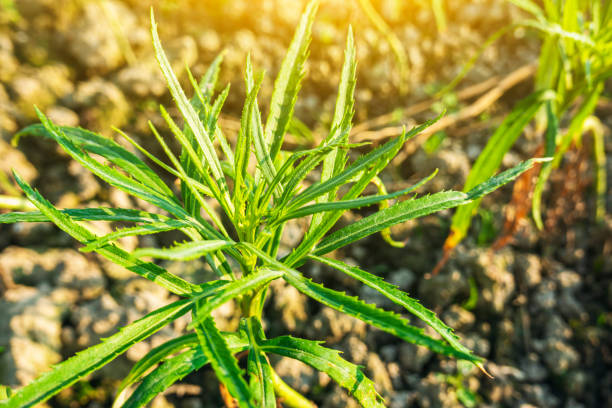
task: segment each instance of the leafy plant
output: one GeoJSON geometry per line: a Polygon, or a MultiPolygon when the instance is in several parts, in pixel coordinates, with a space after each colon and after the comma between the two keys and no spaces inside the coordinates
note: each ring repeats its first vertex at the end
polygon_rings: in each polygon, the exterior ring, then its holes
{"type": "MultiPolygon", "coordinates": [[[[572,142],[579,144],[583,133],[591,129],[594,138],[597,202],[596,219],[601,220],[605,213],[605,203],[603,199],[606,183],[603,135],[599,121],[593,114],[604,87],[604,83],[612,74],[612,7],[610,2],[571,0],[561,2],[544,0],[543,7],[530,0],[508,0],[531,15],[533,17],[502,28],[484,43],[483,50],[507,32],[519,27],[536,30],[543,38],[534,92],[519,102],[491,137],[476,161],[465,183],[464,192],[469,190],[492,175],[499,167],[505,154],[512,148],[527,125],[536,117],[539,129],[545,129],[543,145],[545,154],[553,160],[542,165],[534,188],[532,202],[532,216],[537,227],[542,229],[541,201],[544,188],[552,170],[558,167],[572,142]],[[563,133],[559,128],[559,123],[568,120],[569,124],[563,133]]],[[[466,235],[481,200],[474,201],[458,209],[453,218],[450,233],[445,243],[445,253],[453,249],[466,235]]],[[[473,65],[480,52],[464,68],[461,74],[442,92],[448,92],[458,83],[473,65]]]]}
{"type": "Polygon", "coordinates": [[[219,379],[240,407],[275,407],[277,396],[289,407],[311,407],[311,403],[277,377],[267,357],[272,354],[294,358],[324,372],[348,390],[364,407],[384,406],[384,402],[360,367],[342,359],[338,351],[324,347],[321,342],[285,336],[268,339],[262,326],[262,315],[270,281],[282,279],[310,298],[414,344],[482,366],[483,360],[464,347],[450,328],[416,300],[379,277],[325,255],[355,241],[405,221],[472,202],[518,176],[538,160],[530,160],[485,181],[467,192],[447,191],[420,197],[412,196],[329,234],[343,212],[410,194],[431,177],[409,188],[392,194],[362,195],[365,189],[387,165],[404,143],[436,120],[418,126],[353,161],[349,161],[349,134],[353,112],[356,63],[352,32],[348,30],[345,57],[332,126],[328,136],[316,148],[287,154],[281,150],[302,80],[313,21],[318,4],[315,0],[307,6],[277,77],[265,126],[258,107],[257,96],[263,75],[255,75],[248,58],[245,77],[247,92],[239,132],[233,150],[216,122],[229,88],[213,97],[222,57],[217,58],[198,84],[190,75],[195,96],[189,101],[171,69],[158,37],[155,21],[151,12],[153,42],[159,64],[185,125],[181,128],[161,105],[160,112],[182,149],[178,158],[152,123],[150,128],[172,163],[170,167],[122,132],[144,156],[180,180],[180,199],[142,159],[112,140],[80,128],[56,126],[39,110],[40,123],[24,129],[16,136],[35,135],[54,139],[71,157],[107,183],[157,207],[159,214],[127,208],[58,209],[14,172],[15,179],[38,211],[0,214],[1,223],[51,221],[84,245],[81,251],[93,251],[174,293],[179,299],[120,329],[116,334],[66,360],[1,402],[0,406],[27,408],[42,402],[97,369],[179,317],[190,313],[192,320],[185,333],[153,349],[135,365],[120,385],[114,406],[140,407],[188,374],[210,364],[219,379]],[[402,316],[312,281],[298,269],[304,262],[319,262],[351,277],[376,290],[433,328],[441,337],[433,338],[402,316]],[[215,281],[191,283],[142,258],[185,260],[203,257],[220,277],[215,281]],[[121,237],[157,233],[172,230],[183,232],[187,240],[166,248],[140,248],[128,253],[116,240],[121,237]],[[286,257],[277,255],[284,227],[288,220],[311,216],[309,226],[301,242],[286,257]],[[237,332],[220,332],[210,312],[230,300],[238,303],[243,316],[237,332]],[[134,225],[99,237],[87,225],[87,221],[127,222],[134,225]],[[306,186],[306,175],[321,164],[321,180],[306,186]],[[214,198],[228,221],[224,223],[208,201],[214,198]],[[246,350],[245,374],[236,355],[246,350]]]}

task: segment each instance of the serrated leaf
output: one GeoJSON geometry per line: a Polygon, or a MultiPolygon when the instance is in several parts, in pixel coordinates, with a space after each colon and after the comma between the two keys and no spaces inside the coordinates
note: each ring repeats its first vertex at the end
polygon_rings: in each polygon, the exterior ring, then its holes
{"type": "MultiPolygon", "coordinates": [[[[66,216],[71,218],[76,221],[106,221],[113,222],[117,221],[149,223],[162,222],[169,220],[166,216],[133,209],[111,208],[84,208],[82,209],[71,209],[57,210],[66,216]]],[[[28,212],[13,212],[4,214],[0,214],[0,223],[33,222],[48,222],[49,220],[45,214],[39,211],[32,211],[28,212]]]]}
{"type": "Polygon", "coordinates": [[[10,408],[23,408],[30,407],[43,402],[63,389],[69,386],[81,378],[105,365],[124,352],[134,344],[148,337],[172,321],[189,311],[192,305],[190,300],[180,300],[150,313],[141,319],[124,327],[116,334],[106,339],[101,343],[77,354],[69,359],[57,365],[50,371],[42,375],[32,382],[19,390],[7,401],[1,404],[10,408]]]}
{"type": "MultiPolygon", "coordinates": [[[[58,127],[66,136],[74,144],[84,151],[100,155],[123,170],[128,174],[145,185],[154,186],[156,190],[168,197],[175,197],[170,189],[159,177],[155,172],[151,169],[137,156],[110,139],[85,129],[65,126],[58,127]]],[[[13,140],[14,145],[25,135],[32,135],[42,137],[47,137],[56,140],[56,136],[42,124],[33,124],[23,129],[16,134],[13,140]]]]}
{"type": "MultiPolygon", "coordinates": [[[[189,295],[198,291],[198,287],[170,273],[164,269],[152,263],[146,263],[136,259],[118,247],[111,245],[106,245],[96,250],[96,251],[110,260],[119,265],[138,274],[143,277],[152,281],[174,293],[181,295],[189,295]]],[[[99,238],[99,237],[74,221],[68,216],[56,209],[51,203],[46,200],[26,182],[15,173],[14,174],[15,179],[28,198],[47,218],[61,229],[82,243],[86,243],[91,242],[99,238]]]]}
{"type": "MultiPolygon", "coordinates": [[[[436,118],[412,129],[408,132],[404,132],[398,137],[373,150],[366,155],[362,156],[337,175],[323,182],[316,183],[307,188],[291,200],[290,204],[293,208],[297,208],[338,187],[349,182],[356,176],[365,170],[372,166],[376,166],[382,159],[387,157],[391,152],[395,153],[406,141],[422,131],[440,118],[436,118]]],[[[370,183],[368,180],[366,185],[370,183]]]]}
{"type": "Polygon", "coordinates": [[[158,222],[126,228],[119,229],[111,233],[105,235],[88,244],[79,250],[82,252],[90,252],[113,241],[117,240],[121,238],[130,236],[147,235],[184,228],[189,228],[190,224],[184,221],[178,220],[167,220],[169,221],[158,222]]]}
{"type": "MultiPolygon", "coordinates": [[[[356,52],[354,42],[352,28],[349,27],[344,54],[344,60],[335,108],[331,126],[332,131],[328,137],[332,139],[334,131],[344,135],[348,135],[350,131],[352,119],[354,112],[354,94],[356,79],[356,60],[355,56],[356,52]]],[[[335,150],[324,159],[322,168],[320,181],[323,182],[327,180],[341,172],[346,161],[346,152],[335,150]]],[[[334,201],[336,194],[335,189],[330,191],[326,194],[317,198],[317,203],[334,201]]],[[[309,227],[309,232],[315,228],[322,222],[323,216],[314,214],[309,227]]]]}
{"type": "Polygon", "coordinates": [[[307,58],[312,26],[319,2],[315,0],[310,2],[303,13],[293,38],[276,79],[270,103],[270,110],[265,127],[265,141],[269,149],[271,160],[275,160],[281,148],[287,127],[293,114],[293,110],[304,73],[304,64],[307,58]]]}
{"type": "Polygon", "coordinates": [[[204,240],[202,241],[190,241],[178,244],[172,247],[166,248],[140,248],[133,251],[131,255],[137,258],[148,257],[171,260],[181,260],[185,261],[199,258],[209,253],[233,246],[235,244],[231,241],[219,240],[204,240]]]}
{"type": "Polygon", "coordinates": [[[211,137],[207,132],[193,107],[189,102],[182,89],[169,63],[161,44],[157,31],[157,27],[153,13],[153,9],[151,9],[151,32],[157,60],[164,76],[171,94],[187,125],[193,134],[204,156],[205,161],[210,168],[216,183],[224,198],[229,204],[229,195],[225,179],[217,156],[213,146],[211,137]]]}
{"type": "Polygon", "coordinates": [[[101,164],[89,156],[69,139],[60,128],[55,125],[41,112],[36,108],[37,114],[43,125],[51,137],[74,159],[97,176],[111,185],[167,211],[176,216],[187,215],[174,196],[169,197],[147,185],[141,183],[107,166],[101,164]]]}
{"type": "Polygon", "coordinates": [[[281,336],[263,342],[260,346],[264,351],[295,359],[327,374],[341,386],[351,393],[364,408],[374,407],[381,408],[386,406],[383,399],[376,390],[373,382],[365,376],[360,367],[341,358],[339,351],[323,347],[319,342],[286,336],[281,336]]]}
{"type": "Polygon", "coordinates": [[[306,206],[294,210],[290,208],[282,217],[274,222],[279,223],[291,219],[305,217],[309,215],[325,212],[332,211],[355,209],[379,203],[382,201],[393,199],[409,193],[418,188],[433,177],[436,172],[420,181],[416,184],[405,189],[392,193],[380,195],[374,195],[348,200],[343,200],[328,202],[323,202],[316,204],[306,206]]]}
{"type": "Polygon", "coordinates": [[[375,290],[397,304],[402,306],[411,313],[433,328],[437,332],[445,339],[452,348],[463,353],[469,354],[473,353],[459,342],[459,337],[454,334],[452,329],[445,324],[438,318],[434,312],[421,305],[418,300],[411,297],[394,285],[388,283],[381,278],[368,272],[340,261],[322,257],[314,256],[310,256],[309,258],[334,268],[356,279],[375,290]]]}
{"type": "Polygon", "coordinates": [[[417,218],[447,209],[463,205],[467,205],[511,181],[530,168],[537,162],[548,161],[548,159],[530,159],[479,184],[466,193],[454,191],[441,192],[416,199],[408,200],[398,203],[355,222],[325,237],[317,246],[314,252],[315,255],[322,255],[342,247],[367,236],[408,220],[417,218]]]}
{"type": "MultiPolygon", "coordinates": [[[[121,407],[124,408],[139,408],[144,406],[150,402],[153,398],[167,389],[173,384],[192,372],[196,371],[206,365],[209,361],[199,346],[171,358],[166,361],[150,373],[146,375],[140,384],[121,407]]],[[[231,352],[234,354],[248,349],[248,342],[233,333],[222,333],[225,339],[231,352]]]]}
{"type": "Polygon", "coordinates": [[[253,317],[245,318],[241,323],[243,330],[246,334],[250,344],[250,348],[248,357],[247,368],[250,378],[250,386],[257,405],[263,408],[277,408],[273,380],[273,371],[267,359],[265,354],[260,348],[258,343],[264,339],[263,334],[263,330],[257,318],[253,317]]]}
{"type": "Polygon", "coordinates": [[[200,304],[204,302],[197,302],[196,305],[195,315],[199,322],[195,327],[196,333],[200,342],[204,354],[211,363],[217,377],[226,387],[229,392],[236,400],[240,408],[255,408],[250,391],[246,382],[242,376],[242,370],[238,367],[238,362],[221,334],[218,330],[215,325],[214,319],[206,314],[201,312],[200,304]]]}
{"type": "MultiPolygon", "coordinates": [[[[221,290],[213,296],[206,299],[206,303],[200,305],[199,308],[201,315],[205,317],[211,313],[215,309],[226,302],[241,295],[257,288],[269,282],[282,276],[284,274],[280,271],[265,270],[261,270],[250,274],[228,284],[221,290]]],[[[197,318],[187,327],[191,329],[197,322],[197,318]]]]}
{"type": "Polygon", "coordinates": [[[152,368],[168,359],[172,355],[184,349],[197,347],[199,343],[196,333],[191,333],[170,340],[152,349],[134,365],[128,374],[121,382],[116,391],[116,397],[111,408],[118,408],[122,407],[125,401],[125,391],[132,385],[137,382],[152,368]]]}
{"type": "Polygon", "coordinates": [[[306,204],[320,196],[338,187],[351,181],[353,177],[365,169],[372,164],[377,162],[384,155],[402,145],[406,140],[406,134],[404,133],[399,137],[372,151],[358,159],[339,174],[323,182],[315,183],[293,198],[290,202],[291,208],[298,208],[306,204]]]}
{"type": "MultiPolygon", "coordinates": [[[[522,132],[524,128],[532,119],[541,106],[550,94],[545,91],[537,91],[519,102],[491,137],[472,168],[468,176],[463,191],[468,191],[492,176],[500,165],[504,156],[510,149],[522,132]]],[[[471,203],[464,205],[457,210],[452,218],[451,233],[447,239],[445,247],[453,247],[464,238],[470,225],[473,214],[480,204],[480,200],[476,200],[471,203]]]]}
{"type": "Polygon", "coordinates": [[[494,191],[498,188],[517,178],[521,174],[533,167],[533,165],[537,163],[550,162],[552,158],[533,158],[525,161],[492,177],[476,186],[466,193],[469,200],[473,200],[478,199],[494,191]]]}
{"type": "MultiPolygon", "coordinates": [[[[397,139],[391,141],[366,155],[380,156],[366,165],[364,165],[357,160],[346,169],[333,178],[328,180],[322,184],[328,183],[341,176],[348,171],[354,173],[347,179],[350,181],[355,180],[347,193],[342,196],[342,199],[348,200],[353,199],[358,197],[372,181],[388,164],[397,153],[405,141],[419,133],[437,121],[441,116],[438,117],[412,129],[406,133],[404,133],[397,139]],[[351,168],[354,166],[362,167],[354,172],[351,168]]],[[[302,260],[322,238],[335,224],[342,215],[344,210],[327,212],[320,223],[316,228],[310,229],[300,244],[284,261],[289,265],[294,265],[302,260]]]]}
{"type": "Polygon", "coordinates": [[[411,219],[417,218],[460,205],[469,201],[467,194],[455,191],[448,191],[434,194],[415,199],[407,200],[396,204],[386,209],[377,212],[353,223],[325,237],[316,247],[314,251],[314,255],[321,255],[342,247],[367,236],[378,232],[384,229],[411,219]]]}
{"type": "Polygon", "coordinates": [[[276,175],[276,169],[273,162],[269,147],[265,139],[263,127],[257,101],[257,95],[264,77],[262,72],[255,80],[251,64],[249,57],[247,62],[245,79],[248,95],[248,108],[246,114],[246,130],[249,134],[249,138],[252,143],[253,149],[258,162],[257,171],[254,179],[259,180],[259,170],[263,175],[269,185],[276,175]]]}
{"type": "Polygon", "coordinates": [[[349,296],[344,293],[327,288],[306,278],[296,271],[292,273],[287,272],[282,276],[287,282],[306,295],[321,303],[389,333],[407,342],[426,347],[437,353],[478,363],[482,360],[472,354],[456,350],[443,342],[426,335],[422,329],[408,324],[408,320],[393,312],[384,310],[374,305],[366,303],[356,297],[349,296]]]}
{"type": "Polygon", "coordinates": [[[458,351],[441,340],[437,340],[425,334],[423,330],[409,324],[408,320],[393,312],[382,309],[375,305],[366,303],[358,298],[325,287],[305,277],[298,271],[274,259],[250,244],[242,243],[242,245],[258,256],[271,271],[278,270],[284,272],[282,276],[284,280],[304,294],[327,306],[354,317],[411,343],[427,347],[434,352],[478,363],[482,360],[470,353],[458,351]]]}

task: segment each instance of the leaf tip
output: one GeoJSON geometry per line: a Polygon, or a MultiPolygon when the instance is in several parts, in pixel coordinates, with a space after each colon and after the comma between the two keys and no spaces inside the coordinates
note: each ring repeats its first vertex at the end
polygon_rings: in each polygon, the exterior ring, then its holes
{"type": "Polygon", "coordinates": [[[494,377],[487,371],[482,362],[477,362],[479,363],[475,363],[476,367],[489,378],[492,379],[494,379],[494,377]]]}

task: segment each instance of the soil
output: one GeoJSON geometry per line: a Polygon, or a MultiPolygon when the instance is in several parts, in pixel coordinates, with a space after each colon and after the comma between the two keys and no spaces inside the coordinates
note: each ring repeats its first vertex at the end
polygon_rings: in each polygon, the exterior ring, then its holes
{"type": "MultiPolygon", "coordinates": [[[[311,301],[282,282],[274,282],[266,308],[267,336],[287,334],[326,341],[326,345],[343,351],[346,359],[363,366],[391,407],[612,407],[612,224],[610,191],[603,223],[595,221],[594,171],[589,138],[580,148],[572,148],[559,171],[554,172],[544,197],[545,230],[538,231],[531,220],[525,218],[507,246],[493,250],[491,245],[501,232],[511,186],[487,196],[468,236],[436,276],[431,273],[441,256],[452,212],[446,212],[393,228],[393,237],[408,244],[402,249],[391,247],[375,235],[335,253],[336,258],[357,264],[400,286],[439,314],[476,353],[486,359],[491,379],[472,366],[435,355],[311,301]]],[[[10,0],[0,10],[0,173],[9,174],[12,167],[59,207],[97,206],[149,208],[119,191],[113,190],[72,161],[50,141],[25,137],[16,149],[9,144],[15,131],[37,121],[32,107],[34,103],[58,124],[85,127],[115,138],[111,126],[120,127],[162,157],[148,129],[148,119],[165,129],[157,109],[159,102],[170,108],[172,102],[156,66],[149,38],[149,3],[140,1],[10,0]]],[[[0,348],[0,383],[18,387],[31,381],[42,371],[173,299],[167,292],[90,253],[80,253],[76,243],[51,223],[0,225],[0,348]]],[[[433,92],[451,80],[491,34],[522,14],[513,6],[501,0],[446,1],[448,28],[439,33],[428,1],[409,6],[397,0],[373,1],[405,47],[410,65],[408,92],[399,94],[397,65],[386,41],[362,13],[357,1],[326,0],[315,23],[306,75],[294,115],[314,130],[312,137],[290,135],[286,148],[309,147],[324,135],[332,115],[348,23],[354,28],[358,61],[355,124],[428,100],[433,92]]],[[[232,84],[221,122],[232,141],[244,98],[243,67],[248,52],[256,70],[267,70],[259,100],[265,113],[275,77],[305,1],[262,0],[190,1],[159,1],[154,8],[163,43],[183,83],[188,85],[184,62],[198,78],[220,51],[226,50],[219,84],[232,84]]],[[[440,173],[424,192],[462,188],[471,165],[501,119],[532,87],[529,77],[511,87],[481,113],[445,129],[438,146],[421,147],[395,161],[382,178],[392,192],[438,168],[440,173]]],[[[188,321],[181,319],[77,384],[48,401],[49,407],[110,407],[116,385],[148,350],[182,332],[188,321]]],[[[533,33],[516,30],[487,49],[459,87],[459,92],[536,62],[540,43],[533,33]]],[[[293,360],[277,359],[272,364],[285,381],[311,398],[319,407],[352,407],[358,404],[327,377],[293,360]]],[[[220,407],[223,403],[213,371],[207,368],[187,377],[153,402],[152,407],[220,407]]],[[[311,278],[401,313],[394,304],[336,272],[308,264],[301,269],[311,278]]],[[[474,102],[478,94],[464,98],[448,98],[398,121],[410,124],[428,119],[444,108],[451,114],[474,102]]],[[[542,137],[530,127],[502,163],[507,167],[534,155],[542,137]]],[[[215,276],[201,261],[163,263],[164,268],[199,283],[215,276]]],[[[612,181],[611,108],[606,101],[595,112],[606,127],[607,176],[612,181]]],[[[230,302],[214,312],[219,327],[225,331],[237,328],[239,310],[230,302]]],[[[153,237],[123,239],[125,248],[171,244],[177,236],[166,233],[153,237]]],[[[305,226],[295,223],[284,238],[283,249],[293,248],[305,226]]],[[[376,131],[399,120],[391,118],[370,129],[376,131]]],[[[342,220],[346,224],[367,213],[366,209],[342,220]]],[[[111,225],[95,224],[101,232],[110,232],[111,225]]],[[[374,145],[383,140],[378,133],[370,133],[374,145]]]]}

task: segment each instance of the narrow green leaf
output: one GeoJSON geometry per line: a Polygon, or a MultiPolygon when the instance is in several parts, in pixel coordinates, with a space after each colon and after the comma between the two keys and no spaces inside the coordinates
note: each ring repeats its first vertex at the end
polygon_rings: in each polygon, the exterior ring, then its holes
{"type": "Polygon", "coordinates": [[[595,48],[597,46],[589,36],[579,33],[570,31],[555,23],[534,21],[535,20],[525,20],[518,23],[521,26],[533,28],[549,35],[558,36],[566,40],[565,45],[571,44],[570,45],[578,44],[585,45],[591,48],[595,48]]]}
{"type": "MultiPolygon", "coordinates": [[[[87,152],[97,154],[103,157],[145,185],[153,187],[165,196],[170,197],[174,197],[173,193],[170,189],[159,177],[155,172],[151,169],[136,155],[128,151],[117,143],[110,139],[85,129],[73,127],[62,126],[58,127],[69,140],[81,149],[87,152]]],[[[22,136],[29,135],[56,139],[56,135],[43,124],[33,124],[23,129],[16,134],[13,141],[15,145],[22,136]]]]}
{"type": "Polygon", "coordinates": [[[396,152],[408,140],[437,121],[439,117],[416,127],[409,131],[377,148],[358,159],[337,175],[323,182],[316,183],[310,186],[291,200],[290,205],[295,208],[299,207],[336,188],[351,181],[357,175],[368,168],[377,164],[391,152],[396,152]]]}
{"type": "Polygon", "coordinates": [[[349,296],[344,293],[327,288],[320,284],[313,282],[294,270],[290,273],[286,271],[284,279],[301,292],[323,304],[358,319],[396,336],[407,342],[427,347],[434,352],[477,363],[482,360],[472,354],[456,350],[445,343],[426,335],[422,329],[410,325],[407,320],[395,313],[381,309],[374,305],[366,303],[356,297],[349,296]]]}
{"type": "MultiPolygon", "coordinates": [[[[136,259],[123,250],[113,245],[107,245],[98,249],[97,252],[119,265],[138,274],[143,277],[152,281],[176,294],[183,295],[188,295],[198,291],[198,287],[170,273],[164,269],[152,263],[146,263],[136,259]]],[[[55,208],[51,203],[46,200],[26,182],[15,173],[14,174],[15,179],[28,198],[47,218],[61,229],[82,243],[88,243],[97,239],[96,235],[74,221],[66,215],[55,208]]]]}
{"type": "Polygon", "coordinates": [[[184,221],[178,220],[170,220],[166,221],[140,225],[135,227],[123,228],[103,236],[88,244],[79,250],[82,252],[90,252],[113,241],[117,240],[121,238],[130,236],[147,235],[168,231],[184,228],[189,228],[190,224],[184,221]]]}
{"type": "Polygon", "coordinates": [[[304,75],[304,65],[308,55],[308,48],[310,41],[312,24],[319,4],[318,0],[314,0],[309,3],[304,11],[275,82],[270,104],[270,110],[265,127],[265,141],[270,150],[270,156],[273,162],[281,149],[286,130],[292,116],[294,107],[300,87],[300,82],[304,75]]]}
{"type": "Polygon", "coordinates": [[[286,213],[279,219],[274,222],[276,223],[280,223],[290,219],[305,217],[312,214],[330,211],[355,209],[379,203],[382,201],[396,198],[407,194],[413,191],[432,178],[436,172],[433,173],[413,186],[396,192],[382,195],[375,195],[357,198],[357,199],[333,201],[310,205],[295,209],[289,208],[286,213]]]}
{"type": "Polygon", "coordinates": [[[36,108],[37,114],[43,125],[51,137],[74,159],[97,176],[111,185],[146,201],[179,217],[187,215],[174,196],[169,197],[150,186],[141,183],[119,172],[108,166],[103,165],[93,159],[73,143],[69,139],[60,128],[55,125],[41,112],[36,108]]]}
{"type": "Polygon", "coordinates": [[[166,325],[190,310],[192,301],[186,300],[180,300],[152,312],[141,319],[124,327],[116,334],[104,340],[99,344],[79,353],[56,366],[50,371],[42,375],[26,386],[18,390],[6,403],[8,408],[21,408],[30,407],[42,403],[63,389],[69,386],[81,378],[105,365],[124,352],[134,344],[148,337],[166,325]]]}
{"type": "Polygon", "coordinates": [[[606,214],[606,196],[608,193],[607,185],[608,187],[606,167],[605,134],[605,129],[600,120],[595,117],[589,117],[589,121],[585,123],[585,130],[591,130],[593,138],[593,147],[595,171],[595,187],[596,197],[595,220],[600,223],[604,221],[606,214]]]}
{"type": "MultiPolygon", "coordinates": [[[[257,95],[264,77],[262,72],[255,80],[252,66],[249,57],[247,61],[245,78],[248,92],[250,97],[248,101],[249,105],[246,118],[246,130],[250,135],[250,140],[252,141],[253,149],[258,161],[258,171],[261,171],[268,183],[271,183],[276,174],[276,169],[273,162],[269,146],[266,142],[262,123],[257,101],[257,95]]],[[[257,173],[255,179],[258,180],[257,173]]]]}
{"type": "Polygon", "coordinates": [[[403,201],[381,211],[375,213],[351,224],[331,234],[323,239],[316,247],[314,254],[321,255],[342,247],[362,238],[380,231],[391,226],[416,218],[431,214],[445,209],[452,208],[465,203],[469,201],[467,194],[455,191],[448,191],[434,194],[415,199],[403,201]]]}
{"type": "Polygon", "coordinates": [[[191,333],[170,340],[156,347],[151,350],[133,366],[129,373],[122,381],[118,387],[116,393],[116,397],[111,408],[118,408],[122,407],[125,401],[127,388],[136,383],[152,368],[168,359],[170,356],[186,348],[194,348],[199,344],[196,333],[191,333]]]}
{"type": "MultiPolygon", "coordinates": [[[[108,221],[113,222],[117,221],[149,223],[162,222],[169,220],[166,216],[133,209],[109,208],[100,208],[66,209],[59,211],[64,215],[78,221],[108,221]]],[[[13,212],[4,214],[0,214],[0,223],[31,222],[48,222],[49,220],[45,214],[39,211],[33,211],[29,212],[13,212]]]]}
{"type": "MultiPolygon", "coordinates": [[[[399,138],[388,142],[384,145],[374,150],[356,161],[336,176],[320,184],[320,189],[327,190],[336,188],[328,184],[334,184],[340,179],[346,179],[337,184],[338,186],[345,182],[355,181],[347,193],[341,199],[348,200],[357,198],[380,172],[384,169],[401,148],[406,140],[411,138],[437,121],[442,116],[438,117],[412,129],[406,133],[402,134],[399,138]]],[[[322,221],[316,228],[310,229],[300,244],[284,261],[289,265],[294,265],[305,257],[321,239],[335,224],[342,215],[344,210],[326,212],[322,221]]],[[[317,195],[318,191],[312,194],[317,195]]]]}
{"type": "Polygon", "coordinates": [[[519,175],[533,167],[534,164],[541,163],[550,162],[552,158],[534,158],[522,162],[517,165],[494,176],[474,187],[466,193],[469,200],[474,200],[482,197],[490,193],[518,177],[519,175]]]}
{"type": "Polygon", "coordinates": [[[206,314],[201,312],[200,304],[204,302],[197,302],[196,305],[195,315],[200,322],[196,325],[195,329],[204,354],[210,362],[218,378],[226,387],[229,392],[236,400],[240,408],[254,408],[251,394],[247,384],[242,375],[242,370],[239,368],[237,359],[234,356],[227,343],[215,325],[214,319],[206,314]]]}
{"type": "Polygon", "coordinates": [[[558,143],[558,146],[553,159],[552,167],[557,168],[572,142],[580,133],[583,127],[584,122],[589,115],[593,114],[602,91],[603,91],[603,82],[591,90],[586,96],[584,101],[577,112],[572,119],[567,131],[558,143]]]}
{"type": "Polygon", "coordinates": [[[173,71],[163,50],[157,31],[157,26],[154,18],[153,9],[151,9],[151,31],[157,60],[164,76],[171,94],[186,123],[193,134],[204,156],[206,163],[210,167],[216,183],[227,201],[229,202],[229,197],[227,187],[219,161],[213,146],[210,136],[207,132],[193,107],[189,102],[182,89],[173,71]]]}
{"type": "MultiPolygon", "coordinates": [[[[230,283],[225,286],[214,295],[206,299],[206,302],[199,305],[199,310],[202,316],[206,317],[215,309],[228,301],[248,292],[258,288],[267,283],[282,276],[282,272],[265,269],[250,274],[230,283]]],[[[197,318],[187,327],[191,329],[198,323],[197,318]]]]}
{"type": "Polygon", "coordinates": [[[341,386],[351,393],[364,408],[382,408],[386,407],[384,400],[376,390],[373,382],[367,378],[360,367],[341,358],[339,351],[323,347],[319,342],[286,336],[281,336],[263,342],[260,346],[264,351],[295,359],[327,374],[341,386]]]}
{"type": "MultiPolygon", "coordinates": [[[[138,408],[146,406],[154,398],[175,383],[191,373],[208,364],[208,360],[199,349],[191,349],[170,358],[147,375],[126,401],[121,400],[114,408],[138,408]]],[[[124,397],[124,393],[120,396],[124,397]]]]}
{"type": "Polygon", "coordinates": [[[224,58],[225,52],[223,51],[215,58],[203,76],[199,84],[199,87],[202,94],[206,99],[210,100],[214,92],[215,87],[217,83],[221,65],[224,58]]]}
{"type": "MultiPolygon", "coordinates": [[[[356,52],[354,42],[352,28],[349,27],[344,55],[344,60],[341,77],[331,129],[348,137],[354,112],[354,92],[356,80],[356,60],[355,56],[356,52]]],[[[339,150],[334,150],[324,159],[321,174],[321,182],[325,181],[341,172],[346,161],[346,152],[339,150]]],[[[316,199],[317,203],[335,201],[336,190],[332,190],[316,199]]],[[[309,227],[309,232],[317,227],[323,220],[323,215],[314,214],[309,227]]],[[[331,131],[328,138],[333,138],[333,134],[331,131]]]]}
{"type": "MultiPolygon", "coordinates": [[[[491,137],[472,168],[468,176],[463,191],[469,191],[492,176],[500,165],[504,156],[510,149],[521,134],[524,128],[532,119],[545,101],[551,98],[551,94],[546,91],[537,91],[519,102],[491,137]]],[[[480,200],[476,200],[459,208],[455,213],[452,219],[451,232],[446,245],[453,247],[464,238],[470,225],[474,213],[480,204],[480,200]]]]}
{"type": "Polygon", "coordinates": [[[366,303],[356,297],[352,297],[344,293],[327,288],[305,277],[298,271],[272,258],[267,254],[259,250],[251,244],[241,243],[261,259],[272,270],[279,270],[285,273],[282,276],[288,283],[304,294],[327,306],[354,317],[413,344],[424,346],[438,353],[470,361],[476,364],[482,360],[470,353],[458,351],[441,340],[437,340],[425,334],[423,330],[409,324],[408,320],[393,312],[384,310],[374,305],[366,303]]]}
{"type": "Polygon", "coordinates": [[[277,405],[274,391],[273,376],[273,370],[265,355],[261,350],[258,343],[264,340],[263,334],[263,330],[256,317],[251,317],[243,320],[243,331],[246,332],[250,345],[247,366],[250,378],[250,385],[252,393],[258,406],[265,408],[276,408],[277,405]]]}
{"type": "Polygon", "coordinates": [[[250,59],[247,57],[247,79],[246,79],[248,91],[247,97],[244,104],[241,119],[241,125],[236,144],[236,153],[234,157],[234,175],[235,179],[233,195],[233,202],[236,210],[240,216],[244,216],[245,211],[244,206],[248,194],[246,182],[248,178],[247,172],[253,141],[253,129],[251,128],[253,115],[258,114],[256,97],[263,77],[249,87],[249,80],[252,73],[250,69],[250,59]]]}
{"type": "MultiPolygon", "coordinates": [[[[198,370],[210,362],[202,351],[202,349],[198,346],[173,357],[164,362],[150,373],[146,375],[140,384],[125,403],[118,405],[124,408],[139,408],[145,406],[156,396],[163,392],[176,382],[180,380],[189,374],[198,370]]],[[[242,338],[233,333],[222,333],[231,351],[234,354],[248,349],[248,342],[242,338]]],[[[196,343],[198,344],[197,338],[194,333],[196,343]]]]}
{"type": "Polygon", "coordinates": [[[140,248],[133,251],[131,255],[137,258],[148,257],[171,260],[181,260],[185,261],[199,258],[209,253],[233,246],[235,244],[231,241],[219,240],[205,240],[203,241],[190,241],[178,244],[168,248],[156,248],[152,247],[148,248],[140,248]]]}
{"type": "Polygon", "coordinates": [[[453,191],[442,192],[411,200],[404,201],[377,212],[335,232],[324,238],[317,246],[314,252],[315,255],[321,255],[342,247],[367,236],[408,220],[417,218],[447,209],[470,203],[491,192],[514,179],[538,162],[548,161],[550,159],[530,159],[483,182],[466,193],[453,191]]]}
{"type": "Polygon", "coordinates": [[[314,256],[309,256],[312,259],[334,268],[356,279],[375,290],[397,304],[402,306],[411,313],[436,330],[448,344],[457,351],[463,353],[469,354],[473,353],[459,342],[459,337],[454,334],[452,329],[445,324],[438,318],[434,312],[421,305],[418,300],[414,299],[394,285],[388,283],[381,278],[359,268],[348,265],[343,262],[322,257],[314,256]]]}

